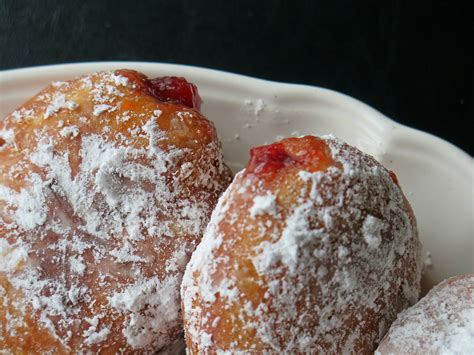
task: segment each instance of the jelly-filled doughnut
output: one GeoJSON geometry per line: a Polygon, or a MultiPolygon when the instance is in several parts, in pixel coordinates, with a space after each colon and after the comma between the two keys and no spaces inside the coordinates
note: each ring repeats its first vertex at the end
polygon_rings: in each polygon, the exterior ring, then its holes
{"type": "Polygon", "coordinates": [[[198,110],[201,102],[196,87],[182,78],[167,77],[150,80],[142,74],[128,69],[112,72],[101,72],[68,81],[53,83],[0,122],[0,353],[88,353],[153,352],[171,343],[182,333],[179,288],[186,263],[200,239],[217,200],[231,180],[229,169],[223,164],[221,148],[214,126],[198,110]]]}
{"type": "Polygon", "coordinates": [[[376,354],[474,354],[474,274],[464,276],[456,276],[448,279],[435,286],[429,293],[413,306],[399,314],[396,320],[390,328],[387,334],[378,347],[376,354]]]}
{"type": "Polygon", "coordinates": [[[414,215],[398,184],[395,174],[387,170],[373,158],[332,137],[307,137],[289,138],[273,144],[252,149],[249,164],[236,177],[219,201],[203,238],[187,266],[181,289],[186,342],[190,353],[245,352],[306,353],[371,353],[399,312],[418,300],[421,270],[420,247],[414,215]]]}

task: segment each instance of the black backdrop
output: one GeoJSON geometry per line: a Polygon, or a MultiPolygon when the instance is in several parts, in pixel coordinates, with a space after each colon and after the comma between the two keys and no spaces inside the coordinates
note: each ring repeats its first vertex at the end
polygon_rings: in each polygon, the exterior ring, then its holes
{"type": "Polygon", "coordinates": [[[470,50],[473,45],[473,17],[466,7],[461,7],[454,2],[385,0],[359,1],[338,0],[328,1],[258,1],[239,1],[155,0],[102,1],[96,0],[0,0],[0,70],[28,66],[82,61],[115,60],[161,61],[215,68],[278,81],[318,85],[346,93],[371,105],[399,122],[433,133],[457,145],[472,155],[474,151],[472,141],[474,116],[473,107],[473,56],[470,50]]]}

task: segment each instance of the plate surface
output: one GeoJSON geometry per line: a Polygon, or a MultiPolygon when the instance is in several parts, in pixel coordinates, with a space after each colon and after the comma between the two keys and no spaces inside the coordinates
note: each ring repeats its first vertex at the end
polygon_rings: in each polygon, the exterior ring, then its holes
{"type": "Polygon", "coordinates": [[[49,66],[12,70],[0,72],[0,119],[52,81],[68,79],[99,70],[125,68],[136,69],[150,76],[174,75],[183,76],[197,84],[204,102],[203,113],[215,123],[223,144],[226,161],[237,171],[247,162],[249,147],[272,142],[284,136],[308,134],[332,134],[372,155],[388,168],[396,172],[402,187],[415,212],[425,254],[431,252],[432,268],[427,268],[424,278],[425,289],[447,277],[459,274],[474,273],[473,194],[473,159],[455,146],[429,134],[400,125],[368,106],[345,95],[321,88],[271,82],[213,70],[170,64],[131,62],[100,62],[49,66]]]}

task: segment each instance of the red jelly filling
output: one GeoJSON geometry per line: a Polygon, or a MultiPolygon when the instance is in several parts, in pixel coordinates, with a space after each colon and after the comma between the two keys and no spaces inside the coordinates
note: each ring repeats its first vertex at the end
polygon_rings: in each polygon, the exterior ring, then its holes
{"type": "Polygon", "coordinates": [[[393,182],[397,185],[399,185],[398,179],[396,175],[393,171],[389,171],[389,174],[393,182]]]}
{"type": "Polygon", "coordinates": [[[171,76],[173,77],[163,77],[150,80],[150,92],[159,100],[165,102],[180,103],[188,107],[199,110],[202,102],[197,89],[196,85],[188,82],[185,78],[171,76]]]}
{"type": "Polygon", "coordinates": [[[278,171],[290,167],[297,167],[309,171],[315,171],[324,170],[329,166],[333,164],[333,161],[325,141],[312,136],[307,136],[300,138],[288,138],[276,143],[269,145],[257,147],[250,150],[250,159],[245,172],[260,175],[272,176],[278,171]]]}
{"type": "Polygon", "coordinates": [[[145,76],[131,70],[117,70],[114,74],[124,76],[131,80],[142,89],[145,90],[161,102],[178,103],[194,109],[200,110],[200,108],[202,101],[199,95],[197,87],[192,83],[188,82],[184,77],[167,76],[153,79],[149,79],[145,76]]]}
{"type": "Polygon", "coordinates": [[[281,143],[274,143],[274,144],[252,148],[251,147],[250,154],[251,157],[247,167],[246,171],[250,173],[262,173],[273,172],[282,168],[285,166],[293,164],[294,162],[293,158],[289,155],[287,153],[283,144],[281,143]]]}

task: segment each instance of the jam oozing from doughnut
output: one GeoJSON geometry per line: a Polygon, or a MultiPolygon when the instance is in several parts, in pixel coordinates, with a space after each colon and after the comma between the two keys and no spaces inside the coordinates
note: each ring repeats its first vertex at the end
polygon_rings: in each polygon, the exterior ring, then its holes
{"type": "Polygon", "coordinates": [[[118,70],[114,72],[118,75],[124,76],[131,80],[142,89],[148,91],[153,96],[161,102],[178,103],[194,109],[200,110],[202,101],[199,95],[197,87],[192,83],[188,82],[185,78],[181,77],[169,76],[161,77],[153,79],[148,79],[143,75],[131,70],[118,70]]]}
{"type": "Polygon", "coordinates": [[[202,101],[198,93],[197,87],[193,84],[188,82],[185,78],[171,76],[169,77],[163,77],[150,80],[150,93],[158,99],[164,102],[180,103],[191,108],[199,110],[202,101]]]}
{"type": "Polygon", "coordinates": [[[324,141],[316,137],[310,136],[306,136],[301,138],[288,138],[273,144],[258,147],[250,149],[250,159],[246,169],[247,174],[252,173],[258,176],[272,178],[277,171],[290,167],[297,167],[309,171],[317,171],[324,170],[328,167],[334,164],[327,145],[324,141]]]}
{"type": "Polygon", "coordinates": [[[393,171],[389,171],[389,174],[393,182],[397,185],[399,185],[399,183],[398,179],[396,175],[393,171]]]}
{"type": "Polygon", "coordinates": [[[283,144],[281,143],[274,143],[274,144],[253,148],[250,151],[251,158],[247,168],[247,172],[252,173],[262,173],[273,172],[282,168],[287,165],[293,164],[294,162],[293,158],[289,155],[287,153],[283,144]]]}

